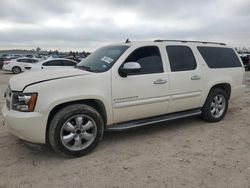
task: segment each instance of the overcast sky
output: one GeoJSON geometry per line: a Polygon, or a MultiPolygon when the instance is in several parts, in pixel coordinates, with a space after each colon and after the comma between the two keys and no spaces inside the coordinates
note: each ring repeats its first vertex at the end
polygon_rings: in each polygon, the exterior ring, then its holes
{"type": "Polygon", "coordinates": [[[125,41],[127,37],[132,40],[175,39],[205,40],[212,41],[224,42],[234,46],[245,46],[250,47],[250,0],[244,0],[175,0],[81,0],[0,0],[0,49],[21,49],[26,48],[30,49],[38,46],[43,49],[76,50],[93,50],[103,45],[115,42],[125,41]]]}

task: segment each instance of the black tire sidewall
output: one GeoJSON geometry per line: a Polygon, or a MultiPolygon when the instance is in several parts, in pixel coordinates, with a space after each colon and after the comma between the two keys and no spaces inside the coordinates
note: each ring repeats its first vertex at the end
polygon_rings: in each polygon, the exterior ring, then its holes
{"type": "Polygon", "coordinates": [[[210,91],[210,92],[202,109],[202,115],[203,119],[204,119],[209,122],[217,122],[223,119],[226,113],[227,113],[228,107],[228,102],[229,98],[227,94],[224,90],[217,88],[215,88],[210,91]],[[225,99],[225,109],[223,113],[220,117],[216,118],[211,114],[211,109],[210,111],[211,104],[213,100],[216,95],[223,95],[225,99]]]}
{"type": "Polygon", "coordinates": [[[100,139],[102,138],[104,127],[103,121],[99,113],[93,108],[89,106],[85,105],[71,105],[69,106],[64,108],[57,113],[52,120],[50,125],[49,132],[49,138],[50,144],[55,151],[60,154],[66,157],[79,157],[87,154],[91,152],[97,145],[100,139]],[[70,150],[63,145],[60,138],[61,129],[64,124],[69,118],[73,116],[80,115],[80,114],[84,114],[90,117],[95,121],[97,128],[97,134],[95,139],[90,146],[89,146],[83,150],[77,151],[70,150]]]}

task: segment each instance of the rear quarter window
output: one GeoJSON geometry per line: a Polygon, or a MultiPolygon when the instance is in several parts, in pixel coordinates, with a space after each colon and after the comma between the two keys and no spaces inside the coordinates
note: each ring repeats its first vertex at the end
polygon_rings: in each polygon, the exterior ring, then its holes
{"type": "Polygon", "coordinates": [[[232,48],[228,48],[212,47],[197,47],[200,53],[207,64],[209,68],[225,68],[236,67],[240,67],[242,66],[237,56],[232,48]]]}

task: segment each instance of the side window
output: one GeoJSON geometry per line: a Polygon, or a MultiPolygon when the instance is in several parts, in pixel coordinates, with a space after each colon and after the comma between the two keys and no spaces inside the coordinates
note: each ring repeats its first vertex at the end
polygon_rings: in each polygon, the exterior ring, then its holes
{"type": "Polygon", "coordinates": [[[16,61],[20,62],[29,63],[34,63],[38,61],[39,60],[31,59],[19,59],[16,61]]]}
{"type": "Polygon", "coordinates": [[[171,70],[172,72],[183,71],[187,71],[196,69],[196,62],[192,51],[189,47],[185,46],[167,46],[166,49],[168,54],[171,70]]]}
{"type": "Polygon", "coordinates": [[[136,62],[140,64],[141,66],[141,71],[138,73],[135,74],[147,74],[158,73],[162,73],[163,71],[163,67],[160,52],[157,46],[149,46],[147,47],[142,47],[137,49],[130,54],[125,61],[125,63],[128,62],[136,62]]]}
{"type": "Polygon", "coordinates": [[[64,60],[64,66],[76,66],[76,63],[75,63],[71,61],[64,60]]]}
{"type": "Polygon", "coordinates": [[[197,47],[203,58],[207,64],[209,68],[217,68],[236,67],[240,67],[242,66],[238,58],[233,49],[229,48],[211,47],[197,47]]]}
{"type": "Polygon", "coordinates": [[[17,62],[27,62],[27,59],[18,59],[17,62]]]}
{"type": "Polygon", "coordinates": [[[43,66],[63,66],[63,61],[59,60],[53,60],[43,63],[43,66]]]}
{"type": "Polygon", "coordinates": [[[44,66],[49,66],[49,65],[51,61],[48,61],[42,64],[44,66]]]}
{"type": "Polygon", "coordinates": [[[34,60],[32,59],[26,59],[26,61],[24,62],[29,63],[33,63],[34,60]]]}
{"type": "Polygon", "coordinates": [[[35,59],[34,59],[33,58],[32,63],[35,63],[39,61],[35,59]]]}

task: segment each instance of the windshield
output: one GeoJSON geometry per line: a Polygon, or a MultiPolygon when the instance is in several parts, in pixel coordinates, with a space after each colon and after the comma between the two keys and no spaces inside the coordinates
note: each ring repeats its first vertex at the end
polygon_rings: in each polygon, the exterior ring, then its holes
{"type": "Polygon", "coordinates": [[[82,68],[82,69],[94,72],[104,72],[110,69],[118,59],[129,47],[130,46],[120,45],[112,45],[114,46],[109,46],[103,47],[97,50],[86,58],[81,61],[81,62],[77,64],[76,68],[82,68]]]}

